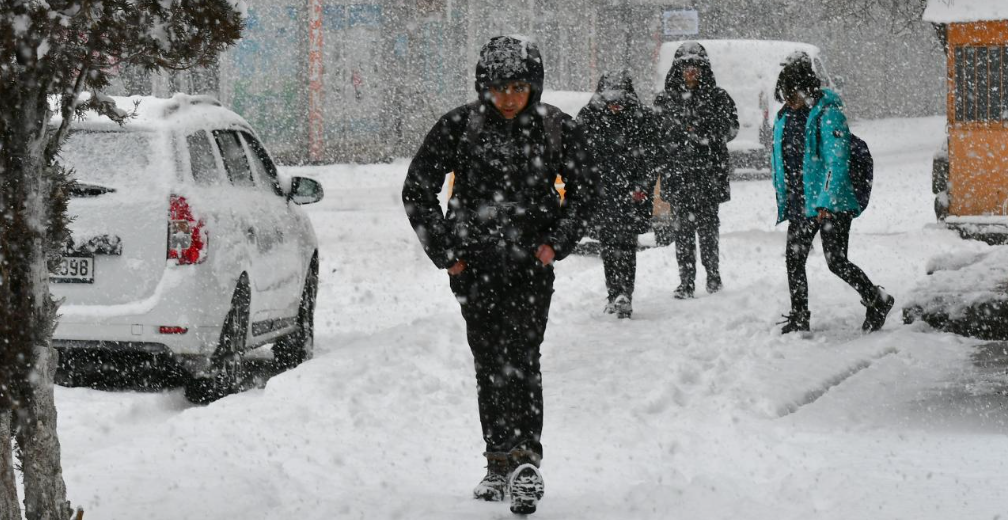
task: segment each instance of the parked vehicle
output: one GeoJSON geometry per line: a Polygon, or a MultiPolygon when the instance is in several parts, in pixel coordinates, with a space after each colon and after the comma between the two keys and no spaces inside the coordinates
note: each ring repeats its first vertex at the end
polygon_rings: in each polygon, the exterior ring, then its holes
{"type": "Polygon", "coordinates": [[[96,352],[126,354],[179,367],[186,373],[185,396],[193,402],[206,403],[240,389],[244,352],[272,342],[276,363],[290,368],[313,355],[313,318],[318,281],[318,247],[312,225],[299,205],[320,201],[324,193],[318,181],[300,177],[282,178],[256,133],[245,120],[210,97],[181,95],[170,98],[116,98],[119,108],[137,113],[124,127],[94,113],[74,123],[59,160],[72,169],[77,182],[69,201],[73,237],[60,264],[51,266],[51,293],[64,300],[53,343],[64,357],[96,352]]]}
{"type": "MultiPolygon", "coordinates": [[[[739,179],[754,178],[769,178],[770,145],[772,140],[773,118],[782,105],[774,100],[774,88],[785,57],[796,51],[803,51],[813,58],[813,66],[825,85],[834,90],[839,90],[833,77],[826,71],[819,48],[808,43],[766,40],[698,40],[707,51],[717,83],[729,93],[737,106],[740,127],[738,136],[728,143],[733,169],[733,178],[739,179]]],[[[661,45],[655,77],[655,88],[657,93],[664,89],[666,76],[671,67],[675,52],[683,42],[666,42],[661,45]]]]}
{"type": "Polygon", "coordinates": [[[932,188],[935,195],[935,212],[938,219],[964,236],[977,238],[994,243],[1008,242],[1008,146],[1008,95],[1004,92],[1008,84],[1008,10],[1001,3],[965,0],[951,5],[935,1],[929,2],[924,15],[925,20],[942,25],[947,37],[948,90],[947,101],[948,134],[942,149],[935,155],[932,171],[932,188]]]}

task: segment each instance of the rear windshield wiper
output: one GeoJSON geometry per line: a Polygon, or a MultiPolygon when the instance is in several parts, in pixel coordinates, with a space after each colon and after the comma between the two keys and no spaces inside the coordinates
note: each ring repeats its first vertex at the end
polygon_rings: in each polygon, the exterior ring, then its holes
{"type": "Polygon", "coordinates": [[[109,193],[114,193],[116,189],[98,185],[75,182],[69,187],[69,193],[71,197],[94,197],[109,193]]]}

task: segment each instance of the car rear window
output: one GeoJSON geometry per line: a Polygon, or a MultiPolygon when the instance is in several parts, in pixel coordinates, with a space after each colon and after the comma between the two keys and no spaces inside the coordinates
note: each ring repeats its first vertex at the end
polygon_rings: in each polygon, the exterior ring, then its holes
{"type": "Polygon", "coordinates": [[[143,132],[107,131],[88,131],[81,130],[70,132],[59,153],[59,158],[62,165],[74,169],[74,178],[79,182],[113,188],[135,186],[145,186],[151,183],[150,173],[152,152],[151,145],[152,135],[143,132]]]}

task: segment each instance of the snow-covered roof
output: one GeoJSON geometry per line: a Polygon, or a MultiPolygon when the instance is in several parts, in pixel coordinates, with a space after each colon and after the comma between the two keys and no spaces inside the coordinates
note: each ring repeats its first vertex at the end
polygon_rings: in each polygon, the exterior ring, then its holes
{"type": "MultiPolygon", "coordinates": [[[[222,106],[220,102],[211,96],[176,94],[169,98],[161,98],[150,96],[110,97],[121,111],[136,114],[122,127],[110,119],[92,112],[87,112],[82,120],[73,121],[73,127],[106,130],[123,129],[129,131],[144,131],[159,130],[171,128],[204,127],[250,126],[241,116],[222,106]]],[[[53,124],[59,124],[61,118],[57,114],[53,119],[53,124]]]]}
{"type": "Polygon", "coordinates": [[[927,6],[923,15],[923,21],[938,23],[976,22],[981,21],[1008,20],[1008,0],[928,0],[927,6]]]}

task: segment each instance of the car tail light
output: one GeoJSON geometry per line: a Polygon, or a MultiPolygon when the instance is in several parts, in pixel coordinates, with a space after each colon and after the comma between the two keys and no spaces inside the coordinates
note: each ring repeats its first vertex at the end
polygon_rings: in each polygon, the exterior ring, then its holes
{"type": "Polygon", "coordinates": [[[206,247],[208,238],[204,230],[204,221],[195,219],[192,214],[192,210],[184,197],[172,195],[170,201],[167,239],[168,243],[167,260],[177,260],[179,265],[189,265],[199,263],[206,259],[206,247]]]}
{"type": "Polygon", "coordinates": [[[159,334],[174,335],[179,335],[188,333],[188,328],[179,326],[159,326],[159,334]]]}

